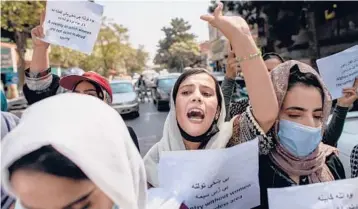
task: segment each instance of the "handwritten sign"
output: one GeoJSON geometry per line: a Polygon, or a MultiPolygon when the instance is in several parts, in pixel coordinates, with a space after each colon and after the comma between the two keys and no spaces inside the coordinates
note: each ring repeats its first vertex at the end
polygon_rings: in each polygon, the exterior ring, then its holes
{"type": "Polygon", "coordinates": [[[301,208],[310,209],[358,209],[358,178],[352,178],[354,179],[349,179],[329,182],[313,184],[302,186],[298,186],[275,189],[268,189],[269,208],[280,209],[303,209],[301,208]]]}
{"type": "Polygon", "coordinates": [[[207,150],[183,151],[166,152],[161,155],[159,166],[159,174],[160,187],[171,193],[173,193],[182,199],[189,209],[225,209],[252,208],[260,204],[260,195],[258,175],[258,139],[227,149],[207,150]]]}
{"type": "Polygon", "coordinates": [[[358,77],[358,45],[355,46],[348,49],[333,55],[317,60],[317,65],[319,69],[321,75],[331,94],[333,99],[339,98],[343,96],[342,90],[348,87],[352,87],[356,78],[358,77]]]}
{"type": "Polygon", "coordinates": [[[103,6],[89,1],[73,1],[69,2],[65,1],[47,1],[46,14],[44,25],[45,36],[43,40],[49,43],[67,47],[90,55],[98,35],[101,24],[101,20],[103,13],[103,6]]]}

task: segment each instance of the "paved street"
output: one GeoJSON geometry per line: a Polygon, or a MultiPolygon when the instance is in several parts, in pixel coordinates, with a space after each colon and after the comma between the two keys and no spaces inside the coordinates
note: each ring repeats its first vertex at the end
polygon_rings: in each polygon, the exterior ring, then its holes
{"type": "Polygon", "coordinates": [[[143,157],[151,147],[154,144],[162,138],[162,133],[164,124],[168,111],[160,111],[162,112],[157,111],[155,107],[152,102],[141,103],[140,108],[140,116],[134,119],[129,116],[123,116],[124,119],[127,125],[133,128],[137,135],[141,151],[143,157]]]}

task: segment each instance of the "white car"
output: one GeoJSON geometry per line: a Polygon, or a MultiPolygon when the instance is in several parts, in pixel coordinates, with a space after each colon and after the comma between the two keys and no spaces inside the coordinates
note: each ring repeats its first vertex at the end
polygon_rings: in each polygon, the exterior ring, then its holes
{"type": "Polygon", "coordinates": [[[130,113],[134,115],[132,116],[138,117],[139,115],[139,107],[138,98],[131,81],[127,80],[119,80],[115,81],[112,81],[110,84],[112,89],[113,95],[112,107],[119,113],[122,114],[128,114],[130,113]]]}
{"type": "Polygon", "coordinates": [[[339,156],[340,159],[344,167],[346,175],[346,179],[351,177],[351,166],[350,157],[353,149],[358,143],[358,111],[353,111],[355,112],[348,112],[345,122],[342,134],[338,142],[339,156]]]}

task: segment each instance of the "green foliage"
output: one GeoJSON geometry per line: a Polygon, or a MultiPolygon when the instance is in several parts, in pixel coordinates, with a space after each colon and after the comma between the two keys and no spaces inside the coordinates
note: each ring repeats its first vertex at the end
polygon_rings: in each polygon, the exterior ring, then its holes
{"type": "Polygon", "coordinates": [[[182,69],[187,66],[190,66],[196,63],[198,59],[200,59],[199,47],[195,41],[195,35],[188,32],[191,27],[188,22],[181,18],[175,18],[171,20],[170,27],[163,27],[162,30],[165,34],[165,38],[159,41],[158,50],[156,55],[154,59],[154,64],[162,65],[168,68],[182,69]]]}
{"type": "Polygon", "coordinates": [[[1,1],[1,28],[2,28],[11,32],[23,32],[30,33],[31,29],[35,26],[39,24],[39,17],[45,6],[45,1],[1,1]]]}

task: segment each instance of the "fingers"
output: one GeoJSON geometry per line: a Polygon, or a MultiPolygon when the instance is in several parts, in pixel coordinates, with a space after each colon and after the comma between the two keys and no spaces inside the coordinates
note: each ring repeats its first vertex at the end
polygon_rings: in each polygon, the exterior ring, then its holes
{"type": "Polygon", "coordinates": [[[234,63],[238,64],[235,58],[233,57],[228,56],[227,60],[227,64],[230,65],[234,64],[234,63]]]}
{"type": "Polygon", "coordinates": [[[219,2],[217,7],[215,8],[214,13],[214,17],[216,18],[220,16],[222,16],[223,3],[221,2],[219,2]]]}
{"type": "Polygon", "coordinates": [[[44,33],[43,28],[42,26],[38,26],[34,28],[33,28],[31,32],[32,37],[35,38],[44,38],[44,33]]]}
{"type": "Polygon", "coordinates": [[[343,90],[343,94],[345,98],[349,98],[354,97],[352,96],[358,97],[356,90],[353,88],[348,88],[343,90]]]}
{"type": "Polygon", "coordinates": [[[45,20],[46,12],[46,10],[43,10],[43,11],[40,18],[40,25],[42,26],[45,20]]]}
{"type": "Polygon", "coordinates": [[[354,87],[357,88],[358,88],[358,78],[355,79],[354,87]]]}
{"type": "Polygon", "coordinates": [[[200,17],[201,19],[210,23],[214,20],[214,16],[207,14],[209,15],[203,15],[200,17]]]}
{"type": "Polygon", "coordinates": [[[213,14],[215,15],[208,15],[210,14],[204,15],[203,15],[200,17],[201,19],[210,23],[212,23],[215,19],[216,18],[220,16],[222,16],[222,14],[223,4],[220,2],[219,2],[217,7],[215,9],[213,14]]]}
{"type": "Polygon", "coordinates": [[[343,89],[343,93],[346,92],[356,91],[354,90],[356,89],[352,87],[350,88],[345,88],[343,89]]]}

